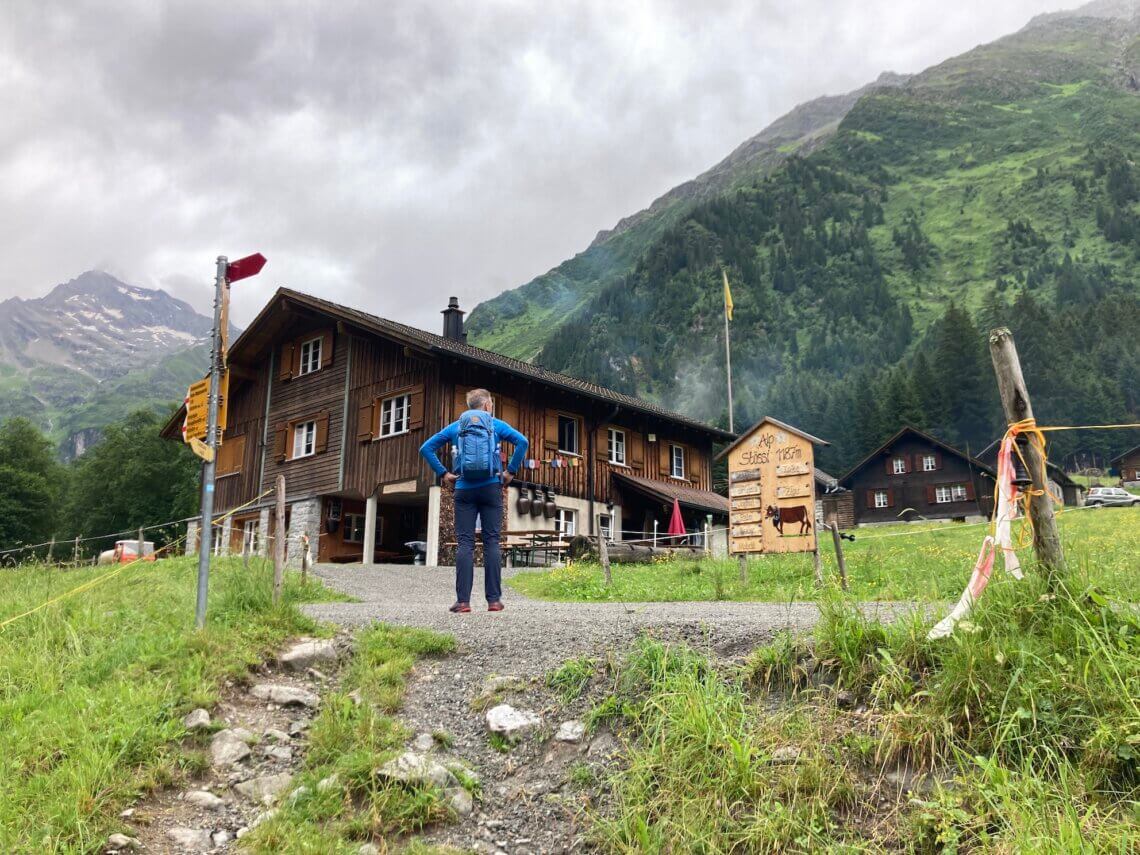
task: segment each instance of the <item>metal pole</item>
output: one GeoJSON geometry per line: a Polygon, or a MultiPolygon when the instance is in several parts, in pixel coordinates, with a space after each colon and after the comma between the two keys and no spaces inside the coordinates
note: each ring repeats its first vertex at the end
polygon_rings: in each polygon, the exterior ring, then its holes
{"type": "Polygon", "coordinates": [[[213,453],[210,460],[203,462],[200,532],[200,540],[195,621],[198,629],[204,628],[206,617],[209,570],[212,547],[212,524],[215,482],[215,461],[216,457],[221,358],[219,347],[222,337],[223,310],[228,262],[227,256],[218,256],[215,289],[214,318],[211,342],[211,360],[206,443],[213,453]]]}
{"type": "Polygon", "coordinates": [[[732,384],[732,377],[730,347],[729,321],[727,305],[724,309],[725,341],[726,361],[728,408],[728,429],[730,433],[734,433],[733,399],[732,384]]]}

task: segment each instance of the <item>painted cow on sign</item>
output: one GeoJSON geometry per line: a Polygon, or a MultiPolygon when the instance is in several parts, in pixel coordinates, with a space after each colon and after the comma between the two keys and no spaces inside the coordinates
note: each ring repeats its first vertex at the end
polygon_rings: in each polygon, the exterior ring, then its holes
{"type": "Polygon", "coordinates": [[[765,516],[772,519],[774,526],[782,537],[784,534],[784,524],[800,523],[800,530],[798,534],[802,536],[813,528],[807,508],[803,506],[780,508],[774,505],[769,505],[766,510],[765,516]]]}

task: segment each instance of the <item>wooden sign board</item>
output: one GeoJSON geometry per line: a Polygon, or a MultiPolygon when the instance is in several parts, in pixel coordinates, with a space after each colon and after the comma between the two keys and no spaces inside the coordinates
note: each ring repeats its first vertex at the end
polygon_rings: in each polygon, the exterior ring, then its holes
{"type": "MultiPolygon", "coordinates": [[[[208,376],[202,380],[196,382],[189,387],[186,400],[186,411],[183,434],[184,442],[190,443],[192,439],[206,440],[208,421],[209,388],[210,380],[208,376]]],[[[218,416],[218,426],[219,440],[226,427],[228,409],[227,405],[228,397],[229,371],[221,373],[218,416]]]]}
{"type": "Polygon", "coordinates": [[[797,429],[772,419],[765,418],[746,432],[728,451],[730,511],[729,549],[732,554],[757,553],[809,552],[816,550],[813,443],[821,441],[797,429]]]}

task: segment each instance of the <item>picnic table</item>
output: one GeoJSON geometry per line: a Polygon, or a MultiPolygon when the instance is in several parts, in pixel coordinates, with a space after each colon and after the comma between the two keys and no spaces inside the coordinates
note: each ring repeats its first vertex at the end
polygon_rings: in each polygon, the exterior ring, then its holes
{"type": "MultiPolygon", "coordinates": [[[[520,558],[526,563],[522,566],[536,566],[532,563],[540,554],[547,563],[552,553],[557,558],[569,548],[569,543],[561,539],[561,533],[554,529],[504,533],[500,545],[509,566],[514,566],[520,558]]],[[[448,541],[444,545],[455,549],[458,545],[457,541],[448,541]]]]}

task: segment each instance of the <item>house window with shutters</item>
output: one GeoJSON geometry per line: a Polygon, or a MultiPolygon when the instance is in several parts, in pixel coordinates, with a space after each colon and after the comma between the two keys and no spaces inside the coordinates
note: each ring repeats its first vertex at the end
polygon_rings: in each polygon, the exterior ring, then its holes
{"type": "Polygon", "coordinates": [[[411,398],[410,394],[403,394],[384,399],[381,404],[380,430],[379,435],[385,437],[406,433],[409,429],[411,398]]]}
{"type": "Polygon", "coordinates": [[[685,475],[685,456],[683,447],[676,445],[670,445],[670,473],[671,477],[684,479],[685,475]]]}
{"type": "Polygon", "coordinates": [[[962,484],[952,485],[951,489],[952,501],[958,502],[959,501],[966,501],[968,498],[968,494],[966,485],[962,484]]]}
{"type": "Polygon", "coordinates": [[[887,490],[875,490],[873,496],[873,504],[876,509],[884,509],[889,507],[889,494],[887,490]]]}
{"type": "Polygon", "coordinates": [[[937,504],[951,503],[952,499],[952,487],[948,485],[943,486],[939,486],[935,488],[935,499],[937,504]]]}
{"type": "Polygon", "coordinates": [[[570,416],[558,415],[558,452],[573,454],[580,454],[579,437],[579,428],[578,419],[570,416]]]}
{"type": "Polygon", "coordinates": [[[293,447],[292,460],[313,455],[316,447],[316,421],[308,421],[296,424],[293,429],[293,447]]]}
{"type": "Polygon", "coordinates": [[[306,341],[300,346],[300,361],[298,375],[303,376],[318,371],[321,365],[322,347],[322,338],[319,337],[306,341]]]}
{"type": "Polygon", "coordinates": [[[558,508],[554,516],[555,528],[563,539],[573,537],[576,533],[576,518],[575,511],[569,509],[558,508]]]}
{"type": "Polygon", "coordinates": [[[215,471],[216,477],[220,478],[241,473],[245,449],[245,435],[225,438],[221,445],[216,450],[216,467],[215,471]]]}
{"type": "Polygon", "coordinates": [[[936,471],[937,467],[937,460],[936,455],[928,454],[922,456],[922,471],[927,472],[936,471]]]}
{"type": "Polygon", "coordinates": [[[892,473],[898,475],[907,473],[907,467],[905,458],[897,457],[892,460],[892,473]]]}
{"type": "Polygon", "coordinates": [[[608,442],[609,462],[618,465],[626,465],[626,439],[625,432],[621,430],[613,428],[609,428],[607,432],[608,436],[608,442]]]}

